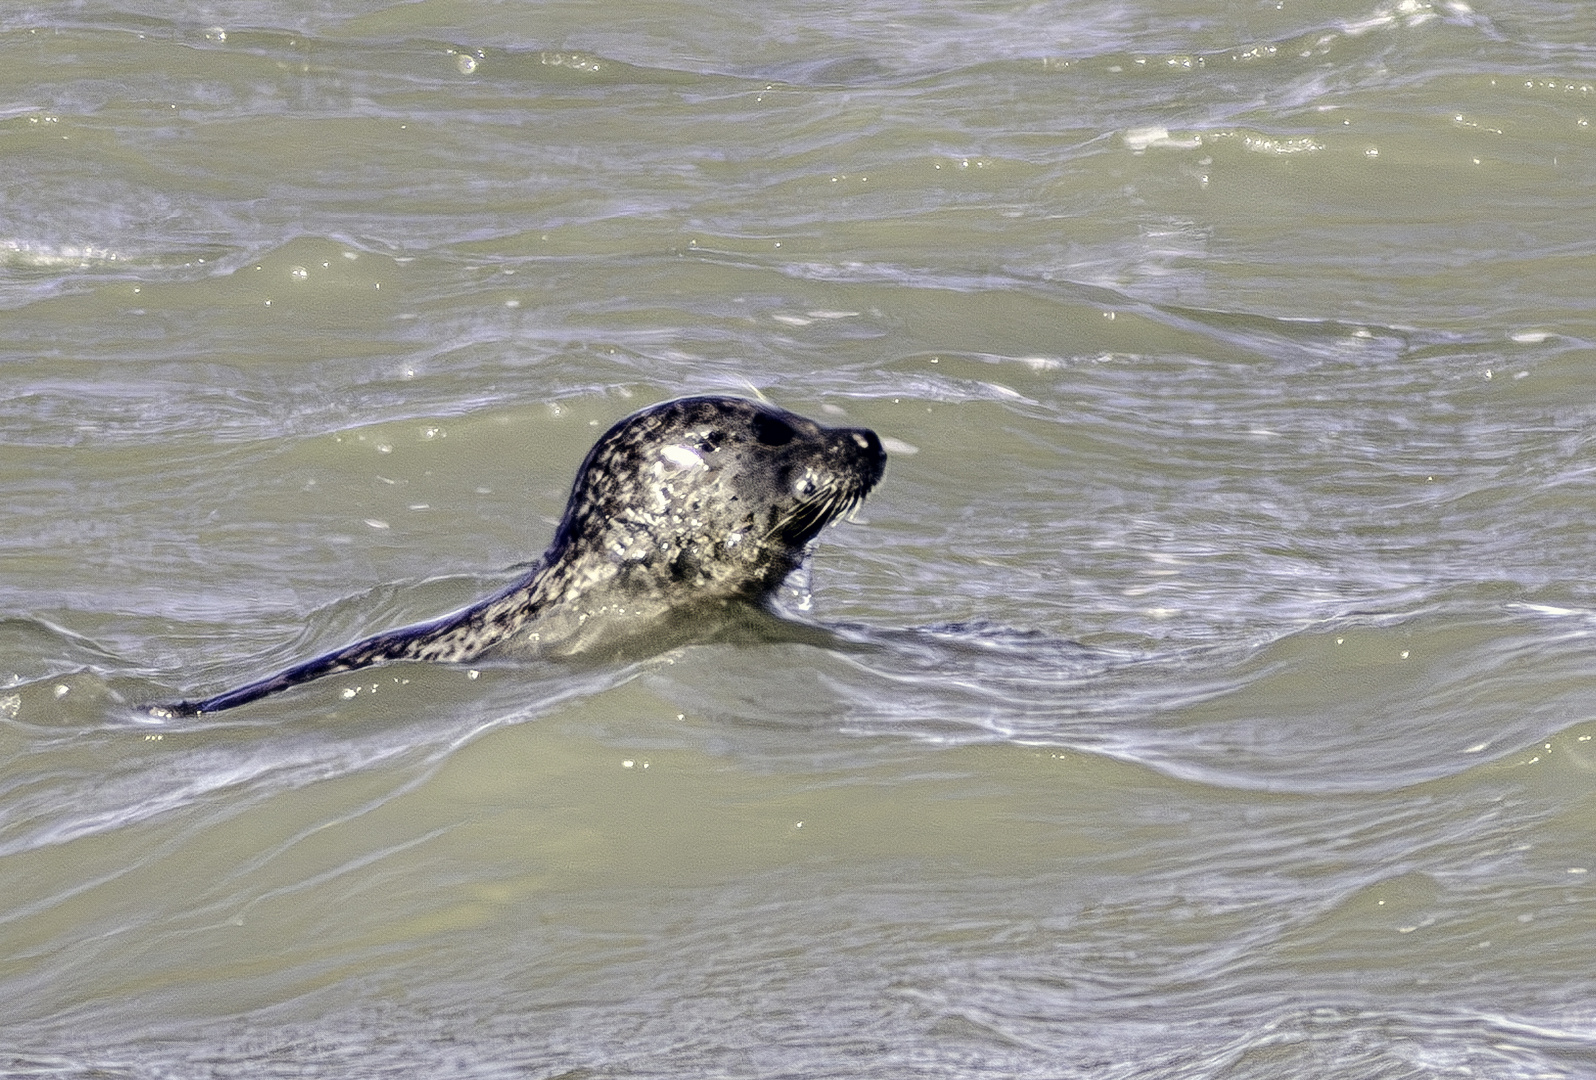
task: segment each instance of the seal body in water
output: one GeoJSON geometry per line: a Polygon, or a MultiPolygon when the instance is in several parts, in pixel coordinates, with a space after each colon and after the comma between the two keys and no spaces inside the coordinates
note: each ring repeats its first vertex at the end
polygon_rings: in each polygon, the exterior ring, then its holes
{"type": "Polygon", "coordinates": [[[552,543],[531,571],[493,596],[453,615],[375,635],[248,685],[207,698],[158,707],[169,715],[193,715],[231,708],[316,678],[391,661],[466,662],[492,655],[568,655],[657,629],[662,622],[694,618],[739,603],[763,604],[803,560],[807,547],[825,526],[857,505],[882,476],[887,457],[876,434],[865,428],[833,428],[769,405],[735,397],[699,395],[648,407],[620,421],[599,439],[582,464],[552,543]]]}

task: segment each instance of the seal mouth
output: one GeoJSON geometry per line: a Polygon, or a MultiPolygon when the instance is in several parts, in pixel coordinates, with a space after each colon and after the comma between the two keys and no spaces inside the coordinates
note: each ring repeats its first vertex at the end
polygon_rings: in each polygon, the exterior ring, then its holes
{"type": "Polygon", "coordinates": [[[772,531],[794,546],[809,543],[829,524],[851,512],[863,502],[869,488],[834,488],[821,491],[815,498],[799,506],[777,522],[772,531]]]}

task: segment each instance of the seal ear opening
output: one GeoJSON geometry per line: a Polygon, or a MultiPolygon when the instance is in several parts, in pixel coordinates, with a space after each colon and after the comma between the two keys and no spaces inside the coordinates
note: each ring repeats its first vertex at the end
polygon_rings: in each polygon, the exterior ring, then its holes
{"type": "Polygon", "coordinates": [[[753,419],[752,426],[755,437],[762,444],[769,446],[780,446],[789,443],[796,435],[794,429],[780,418],[764,413],[759,413],[753,419]]]}

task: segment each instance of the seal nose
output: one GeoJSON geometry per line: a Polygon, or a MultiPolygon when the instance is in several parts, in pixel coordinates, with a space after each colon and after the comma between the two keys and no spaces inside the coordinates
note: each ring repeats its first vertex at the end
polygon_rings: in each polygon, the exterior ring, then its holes
{"type": "Polygon", "coordinates": [[[885,460],[886,454],[876,433],[870,429],[857,429],[852,432],[853,439],[869,457],[885,460]]]}
{"type": "Polygon", "coordinates": [[[873,430],[865,428],[848,429],[848,434],[859,450],[862,461],[872,475],[871,485],[882,476],[887,459],[887,455],[878,436],[873,430]]]}

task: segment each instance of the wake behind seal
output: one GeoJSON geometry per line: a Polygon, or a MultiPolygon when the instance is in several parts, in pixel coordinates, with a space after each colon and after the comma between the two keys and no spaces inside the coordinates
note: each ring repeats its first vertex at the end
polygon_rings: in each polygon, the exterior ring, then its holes
{"type": "Polygon", "coordinates": [[[646,633],[652,627],[740,604],[765,605],[823,528],[861,502],[883,475],[887,455],[870,429],[828,427],[771,405],[726,395],[673,399],[637,412],[618,422],[596,442],[581,465],[554,540],[530,572],[497,593],[455,614],[378,634],[244,686],[203,699],[158,706],[153,711],[169,715],[195,715],[228,709],[323,676],[395,661],[469,662],[493,655],[564,656],[646,633]]]}

